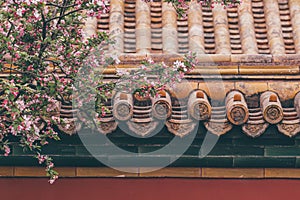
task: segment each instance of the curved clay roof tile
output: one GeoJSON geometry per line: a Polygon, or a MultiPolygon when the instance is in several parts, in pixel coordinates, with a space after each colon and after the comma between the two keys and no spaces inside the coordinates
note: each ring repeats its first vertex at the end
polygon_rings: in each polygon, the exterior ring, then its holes
{"type": "Polygon", "coordinates": [[[161,1],[154,1],[146,3],[141,0],[136,1],[128,0],[112,0],[111,5],[110,16],[107,22],[107,14],[103,14],[104,19],[100,19],[98,23],[99,30],[107,31],[107,23],[112,37],[116,41],[115,45],[110,47],[110,52],[113,51],[118,54],[126,53],[153,54],[157,53],[172,54],[183,54],[189,51],[193,51],[202,54],[244,54],[248,55],[259,54],[269,54],[273,55],[290,54],[295,54],[300,52],[300,25],[299,21],[300,13],[300,2],[297,0],[284,0],[280,1],[274,0],[244,0],[241,5],[232,8],[224,9],[217,5],[214,9],[203,7],[194,1],[191,2],[187,18],[179,19],[172,5],[161,1]]]}
{"type": "MultiPolygon", "coordinates": [[[[116,94],[108,106],[112,114],[96,119],[101,122],[98,128],[99,132],[106,134],[115,131],[118,125],[133,133],[144,137],[155,132],[158,127],[166,126],[169,132],[180,137],[190,134],[199,124],[215,135],[222,135],[227,133],[235,126],[240,126],[243,132],[250,137],[257,137],[264,133],[270,124],[278,127],[278,131],[290,137],[300,133],[300,97],[299,93],[300,67],[300,0],[244,0],[242,5],[225,10],[218,7],[213,9],[191,2],[187,18],[179,19],[174,8],[170,4],[157,0],[148,3],[132,0],[112,0],[109,16],[105,15],[96,23],[91,18],[87,22],[87,30],[93,32],[97,26],[99,30],[107,31],[108,27],[112,38],[116,40],[115,46],[110,46],[108,53],[114,53],[120,56],[121,64],[106,69],[107,78],[113,78],[117,67],[131,69],[136,68],[145,57],[150,58],[157,62],[161,61],[170,64],[177,60],[182,59],[182,55],[190,50],[196,52],[199,62],[193,71],[186,75],[187,82],[178,84],[178,88],[168,91],[159,98],[139,99],[129,94],[116,94]]],[[[69,120],[75,111],[61,104],[60,115],[69,120]]],[[[76,132],[76,126],[72,125],[67,127],[58,127],[63,131],[70,133],[76,132]]]]}

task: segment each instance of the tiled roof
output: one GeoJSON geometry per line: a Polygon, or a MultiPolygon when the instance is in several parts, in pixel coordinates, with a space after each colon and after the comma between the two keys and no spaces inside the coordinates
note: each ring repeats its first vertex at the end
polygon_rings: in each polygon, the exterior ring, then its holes
{"type": "Polygon", "coordinates": [[[139,0],[111,0],[111,13],[104,14],[102,18],[96,22],[91,22],[90,31],[95,31],[95,28],[102,31],[109,31],[116,42],[115,48],[109,48],[120,54],[124,53],[151,54],[183,54],[189,51],[197,52],[200,54],[230,54],[237,55],[241,54],[254,55],[260,54],[265,55],[300,54],[300,24],[298,19],[300,18],[300,2],[296,0],[244,0],[241,5],[226,9],[218,7],[214,9],[207,7],[201,7],[198,3],[192,2],[188,11],[188,17],[183,19],[178,18],[175,10],[171,5],[160,0],[154,0],[150,3],[145,3],[139,0]]]}
{"type": "MultiPolygon", "coordinates": [[[[222,135],[230,131],[235,126],[240,126],[243,132],[252,137],[257,137],[264,133],[269,125],[276,125],[279,132],[291,137],[300,132],[300,87],[299,83],[300,47],[300,0],[244,0],[240,6],[226,9],[220,8],[211,9],[192,2],[188,11],[188,17],[184,19],[179,19],[173,7],[160,0],[154,0],[150,3],[146,3],[139,0],[111,0],[111,8],[110,13],[104,14],[100,20],[89,19],[86,24],[87,33],[92,35],[96,31],[109,31],[116,43],[107,47],[108,52],[118,54],[121,61],[120,65],[106,69],[105,73],[113,76],[116,68],[135,68],[145,56],[151,56],[154,60],[169,62],[174,61],[189,51],[196,52],[200,63],[186,78],[190,84],[189,89],[183,84],[179,84],[179,91],[176,96],[172,90],[168,91],[158,99],[150,99],[143,101],[139,101],[130,94],[117,94],[108,105],[112,113],[101,119],[99,131],[105,134],[110,133],[117,129],[118,124],[122,123],[132,132],[138,135],[146,136],[159,126],[164,123],[170,132],[181,137],[187,135],[196,128],[198,123],[203,123],[207,130],[217,135],[222,135]],[[222,83],[214,80],[215,75],[221,75],[222,83]]],[[[71,112],[67,105],[62,105],[61,116],[71,112]]],[[[60,127],[63,131],[70,133],[76,132],[75,125],[70,128],[60,127]]]]}

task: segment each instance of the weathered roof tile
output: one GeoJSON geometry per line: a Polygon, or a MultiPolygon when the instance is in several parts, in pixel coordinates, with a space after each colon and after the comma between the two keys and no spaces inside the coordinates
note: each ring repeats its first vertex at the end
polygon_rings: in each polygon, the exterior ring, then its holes
{"type": "Polygon", "coordinates": [[[153,54],[159,53],[170,54],[183,54],[189,51],[197,52],[199,54],[246,54],[250,55],[261,54],[270,54],[274,55],[285,54],[298,54],[300,51],[300,24],[298,18],[300,18],[300,2],[297,0],[283,0],[279,1],[275,0],[245,0],[237,7],[224,9],[217,6],[213,9],[207,7],[203,7],[194,1],[191,2],[187,18],[179,19],[174,8],[170,4],[157,0],[147,3],[140,0],[135,1],[131,0],[112,0],[110,14],[109,20],[106,13],[98,22],[98,29],[107,31],[108,27],[117,44],[109,49],[118,54],[126,53],[153,54]]]}

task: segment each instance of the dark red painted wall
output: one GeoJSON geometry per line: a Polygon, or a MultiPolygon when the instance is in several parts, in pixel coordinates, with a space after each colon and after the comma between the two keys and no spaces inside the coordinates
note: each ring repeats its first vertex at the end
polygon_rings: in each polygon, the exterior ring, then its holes
{"type": "Polygon", "coordinates": [[[57,199],[66,200],[70,199],[75,200],[142,200],[209,200],[224,200],[228,199],[235,200],[283,200],[300,199],[300,180],[247,180],[201,179],[180,179],[176,178],[154,179],[146,179],[108,178],[76,178],[60,179],[53,185],[47,184],[47,179],[33,178],[0,178],[0,200],[34,200],[32,199],[48,200],[57,199]]]}

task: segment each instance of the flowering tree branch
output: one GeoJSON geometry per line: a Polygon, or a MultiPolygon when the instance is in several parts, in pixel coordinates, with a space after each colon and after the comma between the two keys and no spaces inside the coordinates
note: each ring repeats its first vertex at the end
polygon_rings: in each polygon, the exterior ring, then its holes
{"type": "MultiPolygon", "coordinates": [[[[97,105],[96,113],[98,117],[104,116],[107,111],[103,103],[111,96],[113,89],[123,90],[133,88],[130,92],[144,97],[157,95],[160,90],[164,90],[167,84],[172,84],[181,80],[185,73],[191,70],[195,65],[192,53],[182,61],[177,61],[170,67],[163,63],[155,63],[150,60],[143,62],[140,68],[133,71],[119,71],[120,80],[104,83],[102,74],[95,74],[95,68],[112,64],[118,59],[114,58],[105,58],[104,52],[101,48],[108,40],[108,35],[101,31],[87,39],[82,24],[87,17],[101,17],[101,14],[109,10],[109,1],[99,0],[65,0],[61,1],[33,0],[8,0],[0,2],[0,72],[5,73],[9,72],[7,78],[0,78],[0,148],[7,157],[10,152],[10,146],[9,137],[18,138],[18,144],[25,149],[35,152],[39,163],[46,165],[46,171],[50,178],[50,184],[58,178],[58,174],[54,169],[54,164],[51,158],[43,154],[42,147],[52,140],[59,140],[59,136],[54,127],[60,123],[64,123],[59,114],[59,102],[64,102],[71,98],[77,98],[81,104],[80,110],[85,110],[84,106],[96,101],[97,105]],[[86,91],[92,91],[95,95],[85,95],[89,98],[80,99],[74,90],[74,82],[79,71],[83,76],[82,85],[88,86],[86,91]],[[79,70],[85,65],[84,71],[79,70]]],[[[164,0],[173,4],[180,13],[188,1],[176,0],[164,0]]],[[[197,1],[212,4],[217,2],[228,6],[228,2],[238,3],[238,0],[208,1],[197,1]]],[[[97,125],[86,121],[87,125],[92,124],[97,125]]]]}

